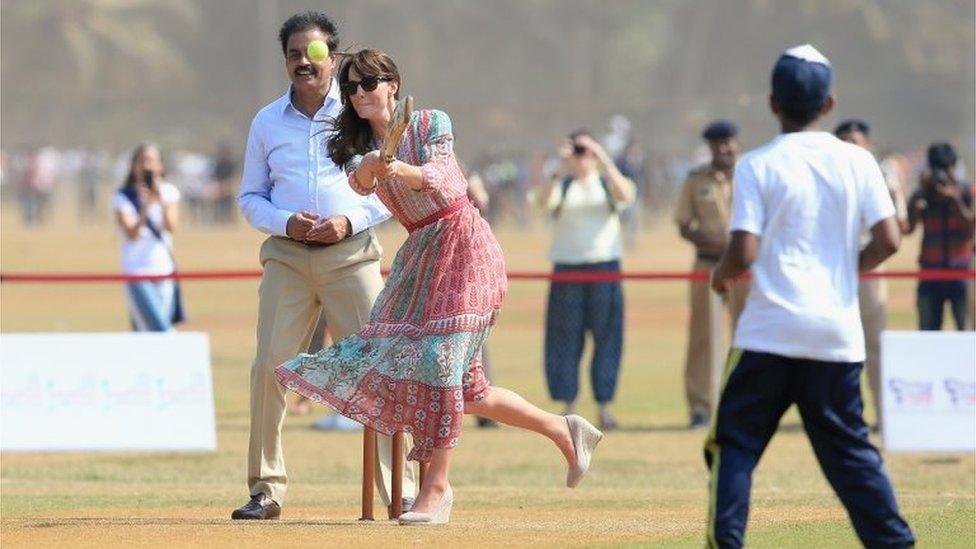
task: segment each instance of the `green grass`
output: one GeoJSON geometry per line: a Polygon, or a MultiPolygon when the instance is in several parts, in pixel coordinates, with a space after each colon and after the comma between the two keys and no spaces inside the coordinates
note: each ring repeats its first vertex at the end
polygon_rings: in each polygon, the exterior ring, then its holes
{"type": "MultiPolygon", "coordinates": [[[[704,538],[708,475],[701,456],[703,433],[686,431],[682,378],[688,293],[681,283],[628,283],[626,348],[616,407],[623,430],[609,434],[596,455],[592,473],[578,490],[561,488],[565,472],[556,451],[541,437],[511,429],[479,431],[468,421],[451,476],[458,496],[451,525],[431,530],[400,529],[386,522],[358,524],[360,445],[358,434],[314,432],[307,428],[313,418],[288,418],[284,438],[290,482],[284,520],[276,524],[233,524],[225,517],[247,497],[244,479],[248,421],[248,372],[253,355],[257,281],[186,283],[191,322],[185,329],[211,334],[218,427],[218,452],[203,454],[69,453],[0,455],[0,532],[5,546],[250,546],[264,543],[290,546],[473,545],[610,546],[700,547],[704,538]]],[[[859,545],[843,510],[820,473],[795,412],[789,412],[756,472],[747,542],[754,547],[855,547],[859,545]]],[[[885,456],[902,508],[924,547],[972,547],[976,538],[974,498],[976,464],[972,455],[889,454],[885,456]]],[[[122,291],[114,285],[4,285],[0,287],[0,325],[3,331],[124,331],[126,327],[122,291]]],[[[5,210],[2,222],[0,271],[113,271],[118,264],[115,234],[107,223],[75,227],[69,218],[37,231],[16,227],[16,217],[5,210]]],[[[540,364],[545,284],[512,281],[505,309],[490,344],[497,382],[554,411],[559,408],[547,400],[540,364]]],[[[177,252],[184,269],[255,268],[260,235],[242,224],[235,229],[186,228],[177,236],[177,252]]],[[[681,270],[691,264],[691,253],[667,225],[649,230],[625,260],[626,269],[681,270]]],[[[528,235],[503,230],[500,235],[510,269],[546,270],[544,247],[549,237],[540,229],[528,235]]],[[[909,330],[914,323],[912,282],[891,284],[890,326],[909,330]]],[[[388,262],[403,232],[391,228],[381,234],[388,262]]],[[[910,269],[918,242],[912,240],[894,261],[896,266],[910,269]]],[[[584,369],[581,412],[593,418],[595,410],[584,369]]]]}

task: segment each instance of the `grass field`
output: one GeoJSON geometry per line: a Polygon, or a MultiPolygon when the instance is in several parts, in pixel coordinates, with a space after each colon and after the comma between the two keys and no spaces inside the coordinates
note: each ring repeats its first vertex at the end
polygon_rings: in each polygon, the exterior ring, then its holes
{"type": "MultiPolygon", "coordinates": [[[[4,546],[144,547],[457,545],[701,547],[707,506],[707,472],[700,452],[704,433],[687,431],[682,387],[687,291],[683,283],[628,282],[626,348],[616,407],[623,429],[609,434],[598,450],[590,477],[574,492],[561,487],[564,471],[559,454],[541,438],[512,429],[478,431],[470,420],[454,461],[453,479],[457,502],[450,526],[432,529],[405,529],[386,521],[357,523],[360,471],[359,434],[314,432],[306,428],[313,418],[289,418],[284,436],[291,487],[280,523],[231,523],[228,513],[246,500],[244,477],[248,422],[248,373],[254,350],[257,280],[188,283],[185,290],[191,321],[182,329],[210,333],[220,449],[213,454],[3,454],[0,458],[0,537],[4,546]]],[[[821,475],[795,412],[790,411],[756,472],[747,542],[754,547],[854,547],[858,544],[843,510],[821,475]]],[[[976,468],[972,454],[887,454],[886,459],[903,510],[923,547],[973,547],[976,537],[974,491],[976,468]]],[[[126,331],[123,293],[117,285],[3,285],[0,289],[0,329],[4,332],[65,331],[126,331]]],[[[115,271],[118,263],[117,239],[109,223],[77,225],[71,213],[40,230],[19,228],[15,212],[4,209],[0,239],[0,271],[115,271]]],[[[553,410],[559,409],[547,399],[540,365],[545,284],[512,281],[507,305],[490,343],[496,381],[553,410]]],[[[260,235],[242,223],[235,228],[185,227],[177,236],[177,253],[183,269],[255,269],[260,235]]],[[[637,247],[625,256],[625,269],[686,270],[692,255],[663,218],[642,234],[637,247]]],[[[521,232],[499,231],[510,269],[546,270],[545,251],[548,237],[543,226],[521,232]]],[[[894,282],[890,288],[890,327],[914,328],[913,282],[894,282]]],[[[381,234],[388,262],[404,233],[389,226],[381,234]]],[[[892,264],[911,269],[918,242],[908,241],[892,264]]],[[[583,413],[593,418],[592,396],[584,376],[583,413]]]]}

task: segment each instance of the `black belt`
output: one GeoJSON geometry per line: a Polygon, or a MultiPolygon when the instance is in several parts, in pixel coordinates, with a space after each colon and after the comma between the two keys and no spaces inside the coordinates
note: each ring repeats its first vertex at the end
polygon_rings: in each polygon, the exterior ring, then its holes
{"type": "Polygon", "coordinates": [[[722,256],[719,254],[710,254],[704,253],[698,252],[700,253],[696,253],[696,258],[703,261],[718,262],[722,256]]]}

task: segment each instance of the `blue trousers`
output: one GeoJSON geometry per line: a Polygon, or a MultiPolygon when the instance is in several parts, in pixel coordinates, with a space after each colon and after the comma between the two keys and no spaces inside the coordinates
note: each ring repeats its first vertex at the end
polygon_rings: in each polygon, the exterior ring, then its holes
{"type": "MultiPolygon", "coordinates": [[[[590,372],[591,381],[597,402],[604,403],[613,401],[622,357],[624,304],[621,282],[595,282],[577,283],[555,282],[550,287],[547,309],[545,344],[545,369],[548,388],[552,399],[565,402],[575,402],[579,391],[579,368],[586,332],[591,334],[594,346],[590,372]]],[[[554,272],[575,271],[620,272],[619,261],[582,264],[555,264],[554,272]]]]}
{"type": "Polygon", "coordinates": [[[752,473],[788,407],[796,403],[805,429],[823,473],[846,509],[861,542],[867,547],[908,547],[914,544],[913,534],[900,513],[879,453],[868,440],[868,429],[863,420],[860,382],[862,363],[825,362],[785,357],[773,354],[732,349],[726,372],[727,380],[721,395],[716,418],[705,446],[705,459],[711,471],[708,531],[708,547],[737,548],[743,545],[749,507],[752,473]]]}
{"type": "Polygon", "coordinates": [[[945,303],[948,302],[958,331],[965,329],[967,298],[966,280],[943,281],[923,280],[918,283],[917,292],[917,305],[920,330],[941,330],[945,303]]]}
{"type": "Polygon", "coordinates": [[[173,329],[171,319],[173,312],[175,293],[175,286],[172,280],[162,280],[158,281],[139,281],[126,283],[126,291],[129,308],[130,321],[133,331],[165,332],[173,329]]]}

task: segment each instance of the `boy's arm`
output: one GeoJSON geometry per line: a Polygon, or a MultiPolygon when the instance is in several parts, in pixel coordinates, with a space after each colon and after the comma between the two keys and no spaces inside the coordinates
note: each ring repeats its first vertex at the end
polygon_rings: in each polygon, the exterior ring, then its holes
{"type": "Polygon", "coordinates": [[[729,290],[734,279],[747,271],[757,258],[760,240],[764,230],[766,216],[763,195],[760,189],[760,184],[750,163],[744,157],[735,168],[731,219],[730,224],[731,239],[712,275],[711,286],[717,293],[724,294],[729,290]]]}
{"type": "Polygon", "coordinates": [[[713,272],[711,284],[714,291],[724,295],[729,289],[734,279],[742,275],[751,267],[757,256],[759,244],[759,236],[743,230],[734,230],[731,236],[731,240],[718,265],[713,272]]]}
{"type": "Polygon", "coordinates": [[[859,255],[859,272],[871,271],[880,265],[899,249],[901,238],[901,232],[896,217],[892,216],[881,220],[873,225],[870,230],[871,240],[859,255]]]}

